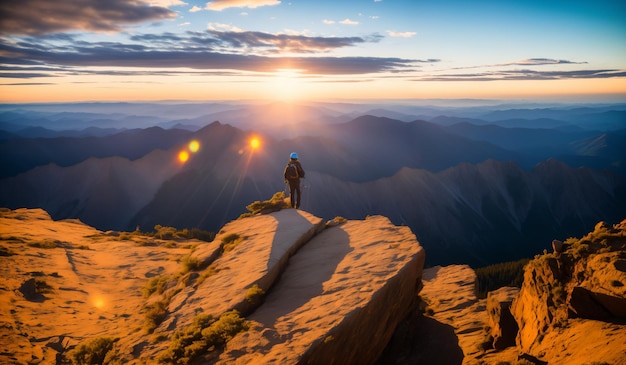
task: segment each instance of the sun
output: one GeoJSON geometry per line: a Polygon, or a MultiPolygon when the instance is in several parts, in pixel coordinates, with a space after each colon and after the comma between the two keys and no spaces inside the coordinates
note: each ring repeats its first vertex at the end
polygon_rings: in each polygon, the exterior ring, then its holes
{"type": "Polygon", "coordinates": [[[271,85],[270,89],[274,96],[274,98],[283,101],[293,101],[299,99],[302,94],[304,85],[300,79],[299,70],[289,69],[282,69],[277,71],[270,81],[271,85]]]}
{"type": "Polygon", "coordinates": [[[250,145],[252,148],[253,149],[257,149],[259,148],[261,143],[259,138],[257,137],[252,137],[250,140],[250,145]]]}

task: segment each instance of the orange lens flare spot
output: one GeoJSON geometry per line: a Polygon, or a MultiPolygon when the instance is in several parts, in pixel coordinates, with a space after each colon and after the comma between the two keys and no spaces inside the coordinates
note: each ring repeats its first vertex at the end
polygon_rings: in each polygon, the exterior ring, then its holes
{"type": "Polygon", "coordinates": [[[193,140],[189,143],[188,147],[189,151],[193,153],[196,153],[200,148],[200,144],[197,140],[193,140]]]}
{"type": "Polygon", "coordinates": [[[256,149],[260,147],[260,142],[259,138],[255,137],[253,137],[250,141],[250,146],[254,149],[256,149]]]}
{"type": "Polygon", "coordinates": [[[180,151],[178,155],[178,158],[181,163],[186,163],[189,158],[189,153],[185,150],[181,151],[180,151]]]}

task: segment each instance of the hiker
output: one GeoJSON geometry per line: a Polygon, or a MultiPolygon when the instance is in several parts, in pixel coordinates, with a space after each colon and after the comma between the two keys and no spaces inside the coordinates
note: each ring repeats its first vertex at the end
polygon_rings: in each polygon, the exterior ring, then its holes
{"type": "Polygon", "coordinates": [[[289,184],[290,195],[290,199],[291,207],[299,210],[301,199],[300,178],[304,178],[305,173],[298,158],[298,154],[295,152],[290,153],[290,159],[285,168],[284,172],[284,176],[285,182],[289,184]]]}

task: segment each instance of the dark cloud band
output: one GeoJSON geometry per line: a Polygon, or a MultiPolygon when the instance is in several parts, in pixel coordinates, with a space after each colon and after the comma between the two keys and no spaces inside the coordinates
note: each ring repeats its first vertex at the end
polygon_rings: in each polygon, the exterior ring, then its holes
{"type": "Polygon", "coordinates": [[[82,0],[62,1],[40,0],[28,0],[12,1],[0,1],[0,33],[7,35],[41,35],[79,30],[86,31],[108,32],[121,31],[121,26],[149,21],[155,21],[174,18],[176,13],[161,7],[149,6],[145,3],[137,0],[82,0]]]}

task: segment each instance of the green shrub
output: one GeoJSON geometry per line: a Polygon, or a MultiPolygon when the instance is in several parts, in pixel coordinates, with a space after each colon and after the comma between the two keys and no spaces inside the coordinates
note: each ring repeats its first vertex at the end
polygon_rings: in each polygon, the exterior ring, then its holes
{"type": "Polygon", "coordinates": [[[288,208],[289,206],[285,201],[285,192],[281,191],[274,194],[270,200],[260,201],[256,201],[245,207],[250,213],[245,213],[240,216],[239,219],[244,218],[264,212],[278,211],[284,208],[288,208]]]}
{"type": "Polygon", "coordinates": [[[177,228],[158,225],[154,226],[155,232],[150,234],[160,239],[168,240],[181,239],[196,239],[209,242],[213,240],[215,236],[215,233],[209,231],[205,231],[198,228],[194,228],[190,229],[186,228],[179,230],[175,229],[177,228]]]}
{"type": "Polygon", "coordinates": [[[99,365],[103,364],[108,352],[112,349],[114,344],[118,339],[107,337],[98,337],[86,341],[80,344],[74,349],[68,352],[68,356],[74,365],[99,365]]]}
{"type": "Polygon", "coordinates": [[[146,318],[144,327],[148,333],[152,333],[161,323],[165,319],[167,312],[167,305],[164,301],[159,301],[154,303],[147,307],[146,318]]]}
{"type": "Polygon", "coordinates": [[[158,357],[159,363],[180,364],[188,364],[201,355],[209,353],[223,348],[226,343],[238,333],[247,330],[249,327],[247,321],[239,316],[238,312],[233,310],[222,314],[218,320],[209,315],[200,315],[195,318],[193,324],[182,330],[176,331],[173,336],[168,350],[158,357]]]}
{"type": "Polygon", "coordinates": [[[238,244],[242,242],[245,238],[236,233],[232,233],[223,237],[221,240],[222,241],[222,245],[224,252],[228,252],[235,248],[238,244]]]}
{"type": "Polygon", "coordinates": [[[198,258],[187,255],[187,256],[182,257],[181,262],[183,266],[182,273],[183,274],[187,273],[191,271],[195,271],[200,269],[200,262],[198,258]]]}
{"type": "Polygon", "coordinates": [[[263,289],[262,289],[256,284],[253,285],[253,286],[248,289],[246,293],[245,298],[248,302],[253,303],[257,302],[265,293],[263,289]]]}
{"type": "Polygon", "coordinates": [[[142,290],[144,297],[148,297],[154,293],[161,294],[165,291],[168,281],[169,280],[167,276],[158,276],[160,277],[155,277],[149,280],[146,285],[142,290]]]}

